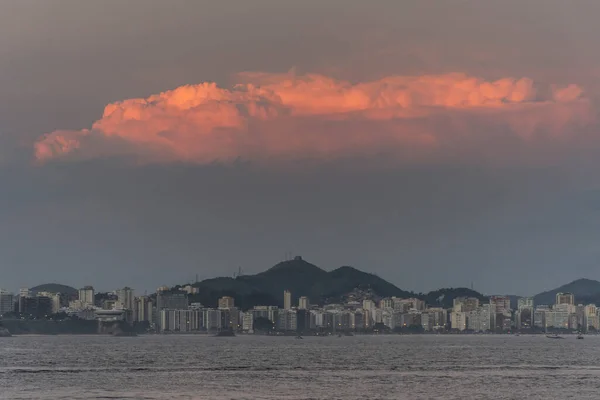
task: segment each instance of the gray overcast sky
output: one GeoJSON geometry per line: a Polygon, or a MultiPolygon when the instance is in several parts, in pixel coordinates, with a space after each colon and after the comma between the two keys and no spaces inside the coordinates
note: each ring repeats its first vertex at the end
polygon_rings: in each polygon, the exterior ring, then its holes
{"type": "Polygon", "coordinates": [[[597,104],[600,69],[598,2],[546,0],[514,1],[222,1],[51,1],[8,0],[0,3],[0,287],[13,290],[47,282],[94,286],[106,290],[128,285],[141,291],[200,278],[231,274],[240,265],[248,272],[259,272],[277,263],[289,250],[328,270],[346,264],[377,274],[406,290],[426,291],[441,287],[471,285],[486,293],[533,294],[581,277],[600,279],[600,202],[597,104]],[[169,91],[183,85],[200,85],[143,101],[114,103],[169,91]]]}

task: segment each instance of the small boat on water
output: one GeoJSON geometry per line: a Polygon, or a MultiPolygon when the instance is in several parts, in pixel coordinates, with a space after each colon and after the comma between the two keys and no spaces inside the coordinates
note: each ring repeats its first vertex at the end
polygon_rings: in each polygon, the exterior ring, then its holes
{"type": "Polygon", "coordinates": [[[298,339],[302,339],[304,338],[300,335],[298,335],[294,338],[298,339]]]}
{"type": "Polygon", "coordinates": [[[575,338],[578,339],[584,339],[584,336],[581,334],[577,334],[579,335],[575,338]]]}
{"type": "Polygon", "coordinates": [[[555,334],[551,335],[546,335],[547,338],[552,339],[563,339],[563,337],[558,335],[559,334],[555,334]]]}

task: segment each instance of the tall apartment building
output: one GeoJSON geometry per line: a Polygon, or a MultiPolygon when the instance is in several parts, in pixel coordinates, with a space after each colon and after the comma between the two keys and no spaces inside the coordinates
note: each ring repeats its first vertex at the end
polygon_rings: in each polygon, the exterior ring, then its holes
{"type": "Polygon", "coordinates": [[[524,308],[533,308],[534,306],[534,301],[533,297],[521,297],[523,298],[519,298],[518,301],[517,306],[518,304],[518,310],[520,310],[524,308]]]}
{"type": "Polygon", "coordinates": [[[479,301],[477,298],[467,297],[461,297],[453,299],[453,312],[466,312],[475,311],[479,306],[479,301]]]}
{"type": "Polygon", "coordinates": [[[24,297],[20,299],[21,301],[20,305],[21,307],[20,312],[24,314],[28,315],[36,319],[42,319],[52,314],[52,301],[49,297],[39,296],[34,297],[24,297]]]}
{"type": "Polygon", "coordinates": [[[156,306],[159,311],[163,309],[173,309],[175,310],[180,309],[188,309],[188,298],[186,293],[169,293],[159,292],[156,297],[156,306]]]}
{"type": "Polygon", "coordinates": [[[529,329],[534,327],[534,307],[520,307],[515,313],[515,325],[517,329],[529,329]]]}
{"type": "Polygon", "coordinates": [[[203,314],[204,328],[208,331],[213,331],[217,330],[221,328],[222,319],[221,314],[222,310],[216,309],[203,309],[203,314]]]}
{"type": "Polygon", "coordinates": [[[380,300],[379,304],[379,308],[382,309],[389,309],[394,308],[394,299],[392,298],[384,298],[380,300]]]}
{"type": "Polygon", "coordinates": [[[458,331],[463,331],[467,329],[467,312],[457,312],[455,311],[451,313],[450,321],[451,319],[451,329],[460,330],[458,331]]]}
{"type": "Polygon", "coordinates": [[[600,321],[598,317],[598,308],[594,304],[590,304],[585,306],[584,313],[584,322],[583,327],[585,331],[589,331],[590,328],[596,331],[600,329],[600,321]]]}
{"type": "Polygon", "coordinates": [[[56,293],[44,292],[38,292],[37,295],[39,297],[47,297],[51,299],[52,307],[52,313],[58,313],[60,309],[61,305],[61,301],[60,294],[56,293]]]}
{"type": "Polygon", "coordinates": [[[575,303],[574,298],[574,294],[570,293],[564,293],[560,292],[556,294],[556,299],[555,304],[558,305],[563,304],[574,305],[575,303]]]}
{"type": "Polygon", "coordinates": [[[292,307],[292,295],[290,291],[289,290],[285,290],[284,293],[284,309],[286,310],[290,310],[292,307]]]}
{"type": "Polygon", "coordinates": [[[19,290],[19,294],[17,308],[18,312],[22,313],[24,309],[25,305],[25,301],[24,299],[31,297],[31,292],[29,288],[22,288],[19,290]]]}
{"type": "Polygon", "coordinates": [[[396,304],[403,304],[400,308],[404,311],[402,312],[407,312],[411,310],[416,310],[421,311],[425,309],[425,302],[422,300],[415,298],[409,298],[407,299],[400,299],[400,301],[395,303],[394,309],[395,307],[397,309],[396,304]]]}
{"type": "Polygon", "coordinates": [[[5,314],[14,311],[14,298],[13,294],[5,290],[0,289],[0,317],[5,314]]]}
{"type": "Polygon", "coordinates": [[[172,332],[191,332],[203,330],[204,326],[203,319],[203,314],[202,310],[177,310],[163,309],[160,313],[160,328],[161,332],[169,331],[172,332]]]}
{"type": "Polygon", "coordinates": [[[569,329],[570,325],[570,318],[571,314],[567,310],[557,309],[552,309],[545,313],[546,322],[545,327],[548,328],[552,328],[569,329]]]}
{"type": "Polygon", "coordinates": [[[225,329],[229,329],[238,330],[240,327],[240,313],[238,309],[234,307],[229,308],[224,308],[220,309],[221,313],[220,312],[221,319],[220,328],[225,329]]]}
{"type": "Polygon", "coordinates": [[[95,292],[93,287],[91,286],[86,286],[80,289],[79,290],[79,296],[78,298],[81,303],[86,305],[93,306],[95,301],[95,292]]]}
{"type": "Polygon", "coordinates": [[[221,309],[229,309],[234,307],[235,301],[234,303],[234,298],[229,296],[224,296],[218,299],[218,308],[221,309]]]}
{"type": "Polygon", "coordinates": [[[251,312],[247,312],[243,314],[242,321],[242,329],[244,332],[253,333],[254,329],[254,320],[253,315],[251,312]]]}
{"type": "Polygon", "coordinates": [[[494,306],[491,304],[484,304],[476,310],[466,313],[467,325],[467,329],[472,331],[481,332],[492,331],[494,328],[494,317],[495,319],[494,306]]]}
{"type": "Polygon", "coordinates": [[[162,323],[161,312],[163,309],[178,310],[184,310],[188,309],[189,305],[188,300],[187,293],[181,292],[173,293],[161,291],[157,293],[156,300],[156,321],[157,327],[160,331],[163,328],[159,325],[162,323]]]}
{"type": "Polygon", "coordinates": [[[281,311],[278,318],[277,325],[278,329],[284,331],[297,331],[297,315],[296,311],[287,309],[281,311]]]}
{"type": "Polygon", "coordinates": [[[253,309],[248,311],[248,313],[251,313],[253,317],[253,321],[260,317],[265,318],[272,322],[272,323],[276,323],[278,319],[280,309],[276,306],[255,306],[253,309]]]}
{"type": "Polygon", "coordinates": [[[133,311],[135,307],[135,301],[134,290],[128,287],[124,287],[124,288],[117,290],[117,303],[120,308],[133,311]]]}
{"type": "Polygon", "coordinates": [[[426,310],[424,314],[429,315],[429,321],[428,321],[431,326],[431,328],[437,330],[446,328],[448,321],[448,311],[440,307],[433,307],[426,310]]]}
{"type": "Polygon", "coordinates": [[[511,308],[510,303],[510,298],[507,296],[491,296],[489,302],[490,305],[492,305],[492,312],[498,313],[499,314],[503,313],[510,312],[511,308]]]}
{"type": "Polygon", "coordinates": [[[308,297],[304,296],[302,296],[299,298],[299,302],[298,309],[303,309],[305,310],[309,308],[309,301],[308,297]]]}
{"type": "Polygon", "coordinates": [[[134,312],[134,321],[139,322],[149,322],[153,321],[153,302],[149,297],[145,296],[141,296],[135,299],[134,312]]]}

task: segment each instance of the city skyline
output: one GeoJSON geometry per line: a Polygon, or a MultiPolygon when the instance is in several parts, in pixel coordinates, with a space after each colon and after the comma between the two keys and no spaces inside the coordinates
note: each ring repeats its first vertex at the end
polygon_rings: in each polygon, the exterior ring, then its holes
{"type": "MultiPolygon", "coordinates": [[[[533,298],[534,296],[543,294],[555,290],[559,287],[565,286],[583,281],[598,283],[600,289],[600,281],[594,280],[587,278],[578,278],[568,282],[564,282],[556,287],[550,288],[539,292],[523,294],[522,295],[506,292],[485,293],[479,291],[473,286],[472,281],[470,286],[442,287],[433,289],[432,292],[441,289],[470,289],[475,291],[486,297],[503,296],[511,296],[519,299],[524,298],[533,298]]],[[[0,287],[0,292],[4,291],[10,293],[18,293],[22,291],[28,291],[37,286],[54,285],[64,285],[76,290],[80,293],[90,288],[96,293],[112,293],[116,294],[120,291],[127,290],[135,290],[128,286],[114,286],[110,288],[101,288],[91,285],[79,285],[71,286],[58,281],[54,282],[46,282],[41,284],[19,289],[11,290],[4,287],[0,287]]],[[[192,288],[194,284],[203,282],[199,278],[198,280],[185,282],[178,282],[172,285],[156,285],[155,289],[140,289],[135,293],[142,296],[146,296],[161,291],[169,289],[176,286],[192,288]]],[[[292,300],[291,295],[285,295],[285,293],[290,293],[287,289],[284,294],[285,304],[291,304],[292,300]]],[[[398,289],[417,294],[420,293],[409,288],[399,287],[398,289]]],[[[311,299],[304,295],[300,295],[309,302],[311,299]]],[[[217,276],[206,278],[206,280],[210,280],[214,278],[221,278],[217,276]]],[[[232,277],[240,276],[234,273],[232,277]]]]}
{"type": "MultiPolygon", "coordinates": [[[[540,290],[518,294],[507,291],[500,291],[489,293],[478,290],[473,281],[467,282],[461,286],[448,286],[432,287],[432,289],[424,292],[424,293],[446,288],[462,288],[474,290],[486,296],[501,295],[506,295],[520,297],[530,297],[540,293],[554,289],[559,286],[572,283],[581,280],[592,280],[600,283],[600,279],[593,279],[586,277],[580,277],[564,282],[557,282],[556,287],[547,287],[540,290]]],[[[174,279],[171,284],[165,286],[187,285],[191,285],[206,280],[223,277],[217,275],[194,281],[196,280],[180,281],[174,279]]],[[[55,280],[55,281],[42,282],[26,287],[32,287],[49,284],[54,284],[65,285],[76,289],[87,285],[68,284],[66,281],[55,280]]],[[[111,292],[121,285],[109,285],[107,286],[98,286],[100,292],[111,292]]],[[[152,287],[139,289],[144,293],[151,293],[158,287],[164,286],[165,282],[155,285],[154,290],[152,287]]],[[[13,293],[18,293],[21,288],[11,288],[0,286],[0,290],[7,290],[13,293]]],[[[420,292],[411,288],[398,286],[400,289],[416,293],[420,292]]],[[[390,283],[395,285],[394,281],[390,283]]],[[[256,272],[260,273],[261,271],[256,272]]]]}
{"type": "MultiPolygon", "coordinates": [[[[4,310],[1,323],[27,331],[28,321],[71,321],[73,333],[93,333],[91,323],[97,323],[97,333],[119,332],[160,333],[220,333],[226,331],[250,334],[326,334],[435,333],[505,333],[522,332],[529,333],[568,332],[588,333],[600,331],[600,309],[593,303],[580,303],[574,294],[569,292],[556,292],[550,304],[536,304],[533,297],[519,298],[516,307],[509,296],[491,296],[486,299],[469,296],[454,296],[449,307],[429,303],[416,297],[379,296],[374,292],[355,289],[344,300],[332,303],[312,304],[309,297],[302,294],[294,297],[288,289],[282,291],[283,307],[266,303],[240,309],[233,297],[223,296],[218,298],[216,307],[208,306],[194,300],[199,293],[198,288],[189,285],[178,289],[160,286],[152,295],[135,296],[132,288],[126,287],[113,291],[111,297],[96,292],[92,286],[86,286],[69,295],[50,292],[33,293],[30,289],[21,289],[16,297],[10,293],[0,290],[0,309],[4,310]]],[[[38,325],[38,333],[53,333],[51,325],[38,325]]]]}

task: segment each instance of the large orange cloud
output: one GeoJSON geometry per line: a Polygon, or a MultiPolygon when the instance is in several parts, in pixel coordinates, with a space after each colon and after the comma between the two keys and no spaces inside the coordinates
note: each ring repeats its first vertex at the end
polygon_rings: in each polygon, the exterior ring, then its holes
{"type": "Polygon", "coordinates": [[[242,159],[259,160],[302,157],[330,158],[339,156],[376,154],[382,151],[397,153],[398,157],[414,157],[452,147],[453,141],[460,142],[473,135],[486,135],[488,130],[501,131],[508,137],[526,141],[541,136],[549,138],[560,136],[573,125],[588,123],[591,116],[581,88],[573,84],[565,87],[536,85],[528,78],[507,78],[491,81],[456,73],[441,75],[409,76],[392,76],[377,81],[355,84],[320,75],[297,76],[290,74],[245,73],[239,76],[240,83],[229,89],[219,87],[213,83],[184,86],[145,98],[129,99],[107,105],[101,118],[88,129],[77,131],[58,130],[42,137],[35,144],[35,158],[41,162],[59,158],[86,158],[128,154],[144,161],[183,161],[201,163],[242,159]]]}

